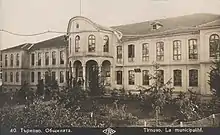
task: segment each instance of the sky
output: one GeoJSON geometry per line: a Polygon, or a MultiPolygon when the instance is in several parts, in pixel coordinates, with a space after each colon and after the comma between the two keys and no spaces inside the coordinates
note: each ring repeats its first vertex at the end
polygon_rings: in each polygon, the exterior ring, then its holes
{"type": "MultiPolygon", "coordinates": [[[[81,15],[88,18],[97,23],[101,25],[108,26],[112,26],[146,21],[165,18],[197,13],[207,13],[220,14],[220,0],[81,0],[81,15]]],[[[16,33],[23,34],[31,34],[43,32],[48,30],[55,31],[66,32],[67,28],[68,22],[72,17],[80,15],[80,0],[0,0],[0,29],[2,29],[16,33]]],[[[47,34],[38,36],[28,37],[27,36],[23,37],[11,35],[4,32],[0,32],[0,49],[7,48],[25,43],[33,43],[38,42],[49,39],[55,37],[60,35],[58,34],[47,34]]]]}

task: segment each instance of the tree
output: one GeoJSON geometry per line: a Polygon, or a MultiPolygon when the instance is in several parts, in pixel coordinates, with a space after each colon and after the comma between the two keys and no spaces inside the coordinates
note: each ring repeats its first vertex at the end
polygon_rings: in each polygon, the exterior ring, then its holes
{"type": "Polygon", "coordinates": [[[150,85],[148,89],[144,88],[144,90],[140,92],[141,94],[141,98],[143,103],[144,101],[142,100],[147,100],[148,103],[150,99],[150,102],[154,111],[154,113],[156,116],[156,120],[158,120],[159,114],[162,114],[163,108],[165,105],[171,103],[172,99],[172,92],[174,88],[169,85],[172,83],[170,78],[165,84],[163,80],[163,72],[161,75],[160,65],[156,63],[152,66],[155,68],[154,73],[155,74],[150,75],[150,80],[152,81],[152,85],[150,85]],[[143,98],[144,97],[146,98],[143,98]]]}
{"type": "Polygon", "coordinates": [[[22,85],[20,90],[16,93],[16,97],[17,97],[19,103],[27,103],[27,102],[30,97],[30,90],[28,85],[30,85],[26,82],[25,81],[22,85]]]}

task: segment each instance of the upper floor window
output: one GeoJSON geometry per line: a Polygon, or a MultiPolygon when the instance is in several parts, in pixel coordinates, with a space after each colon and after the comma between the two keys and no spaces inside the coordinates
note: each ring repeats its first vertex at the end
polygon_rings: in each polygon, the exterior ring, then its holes
{"type": "Polygon", "coordinates": [[[219,35],[215,34],[214,34],[210,36],[209,41],[210,51],[209,49],[210,53],[210,57],[216,57],[218,52],[219,54],[220,52],[219,53],[220,49],[220,40],[219,35]]]}
{"type": "Polygon", "coordinates": [[[78,34],[75,38],[75,52],[79,52],[80,48],[80,36],[78,34]]]}
{"type": "Polygon", "coordinates": [[[34,66],[35,64],[35,54],[33,52],[31,55],[31,65],[34,66]]]}
{"type": "Polygon", "coordinates": [[[189,70],[189,86],[194,87],[198,86],[198,70],[194,69],[190,69],[192,70],[189,70]]]}
{"type": "Polygon", "coordinates": [[[142,43],[142,61],[149,61],[149,44],[148,43],[144,43],[143,45],[142,43]]]}
{"type": "Polygon", "coordinates": [[[64,51],[60,51],[60,64],[64,64],[64,51]]]}
{"type": "Polygon", "coordinates": [[[79,24],[77,22],[76,24],[76,28],[78,29],[79,28],[79,24]]]}
{"type": "Polygon", "coordinates": [[[16,82],[19,82],[19,72],[16,72],[16,82]]]}
{"type": "Polygon", "coordinates": [[[116,71],[116,82],[118,85],[122,85],[122,71],[116,71]]]}
{"type": "Polygon", "coordinates": [[[18,53],[16,55],[16,66],[19,66],[19,61],[20,57],[18,53]]]}
{"type": "Polygon", "coordinates": [[[156,60],[159,61],[163,61],[164,59],[164,42],[157,42],[156,45],[156,60]]]}
{"type": "Polygon", "coordinates": [[[38,66],[41,66],[41,52],[38,52],[38,66]]]}
{"type": "Polygon", "coordinates": [[[60,71],[60,83],[64,83],[64,72],[62,71],[60,71]]]}
{"type": "Polygon", "coordinates": [[[133,62],[134,61],[135,53],[135,47],[132,43],[132,45],[128,45],[128,60],[129,62],[133,62]]]}
{"type": "Polygon", "coordinates": [[[135,83],[135,77],[134,70],[129,70],[128,72],[128,76],[129,78],[128,80],[129,82],[128,81],[129,85],[134,85],[135,83]]]}
{"type": "Polygon", "coordinates": [[[117,61],[118,63],[122,63],[122,46],[117,46],[117,54],[116,58],[117,56],[117,61]]]}
{"type": "Polygon", "coordinates": [[[6,71],[4,74],[4,81],[7,82],[8,76],[6,71]]]}
{"type": "Polygon", "coordinates": [[[164,84],[164,70],[158,70],[157,74],[158,72],[158,81],[162,84],[164,84]]]}
{"type": "Polygon", "coordinates": [[[91,52],[95,52],[95,44],[96,40],[94,35],[89,35],[88,40],[88,51],[91,52]]]}
{"type": "Polygon", "coordinates": [[[13,82],[13,72],[10,72],[10,82],[13,82]]]}
{"type": "Polygon", "coordinates": [[[49,65],[49,52],[45,52],[45,65],[49,65]]]}
{"type": "Polygon", "coordinates": [[[143,70],[142,75],[144,76],[142,77],[143,79],[142,78],[143,82],[142,81],[143,85],[149,85],[149,79],[150,81],[149,72],[148,70],[143,70]]]}
{"type": "Polygon", "coordinates": [[[104,37],[104,41],[103,52],[109,52],[109,38],[106,34],[104,37]]]}
{"type": "Polygon", "coordinates": [[[198,59],[198,50],[197,39],[191,39],[188,41],[189,47],[189,59],[198,59]]]}
{"type": "Polygon", "coordinates": [[[174,86],[182,86],[182,71],[180,70],[174,70],[173,73],[174,82],[174,86]]]}
{"type": "Polygon", "coordinates": [[[52,65],[56,65],[56,52],[54,50],[52,53],[52,65]]]}
{"type": "Polygon", "coordinates": [[[12,68],[13,64],[14,57],[12,53],[10,56],[10,65],[12,68]]]}
{"type": "Polygon", "coordinates": [[[181,60],[181,41],[179,40],[175,40],[177,41],[173,41],[173,60],[181,60]]]}
{"type": "Polygon", "coordinates": [[[8,57],[6,53],[5,58],[5,67],[9,66],[8,65],[8,57]]]}
{"type": "Polygon", "coordinates": [[[2,54],[0,54],[0,61],[2,61],[2,54]]]}

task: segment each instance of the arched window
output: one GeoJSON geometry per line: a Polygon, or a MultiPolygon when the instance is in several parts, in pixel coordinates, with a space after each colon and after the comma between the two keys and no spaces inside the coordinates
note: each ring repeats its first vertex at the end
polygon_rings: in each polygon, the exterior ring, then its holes
{"type": "Polygon", "coordinates": [[[181,41],[180,40],[176,40],[174,41],[173,42],[173,60],[180,60],[181,58],[181,41]]]}
{"type": "Polygon", "coordinates": [[[220,42],[219,35],[215,34],[214,34],[210,36],[209,41],[210,51],[209,49],[210,53],[210,57],[216,57],[217,51],[219,54],[220,48],[220,42]]]}
{"type": "Polygon", "coordinates": [[[163,61],[164,59],[164,42],[157,42],[156,45],[156,60],[159,61],[163,61]]]}
{"type": "Polygon", "coordinates": [[[8,65],[8,57],[6,53],[5,58],[5,67],[9,66],[8,65]]]}
{"type": "Polygon", "coordinates": [[[19,72],[16,72],[16,82],[19,82],[19,72]]]}
{"type": "Polygon", "coordinates": [[[13,82],[13,72],[10,72],[10,82],[13,82]]]}
{"type": "Polygon", "coordinates": [[[182,86],[182,71],[180,70],[174,70],[173,73],[174,82],[174,86],[182,86]]]}
{"type": "Polygon", "coordinates": [[[79,52],[80,48],[80,36],[78,34],[75,38],[75,52],[79,52]]]}
{"type": "Polygon", "coordinates": [[[198,70],[194,69],[190,69],[192,70],[189,70],[189,86],[193,87],[197,87],[198,85],[198,70]]]}
{"type": "Polygon", "coordinates": [[[19,66],[19,54],[17,52],[16,57],[16,66],[19,66]]]}
{"type": "Polygon", "coordinates": [[[14,57],[13,59],[13,54],[11,54],[10,59],[10,64],[11,68],[13,65],[13,61],[14,57]]]}
{"type": "Polygon", "coordinates": [[[189,51],[189,59],[198,59],[198,52],[197,39],[190,39],[189,41],[188,39],[189,51]]]}
{"type": "Polygon", "coordinates": [[[88,51],[91,52],[95,52],[95,44],[96,40],[95,42],[95,36],[93,35],[89,35],[88,40],[88,51]]]}
{"type": "Polygon", "coordinates": [[[106,34],[104,37],[104,42],[103,51],[105,52],[109,52],[109,38],[106,34]]]}
{"type": "Polygon", "coordinates": [[[52,54],[52,65],[56,65],[56,51],[53,51],[52,54]]]}

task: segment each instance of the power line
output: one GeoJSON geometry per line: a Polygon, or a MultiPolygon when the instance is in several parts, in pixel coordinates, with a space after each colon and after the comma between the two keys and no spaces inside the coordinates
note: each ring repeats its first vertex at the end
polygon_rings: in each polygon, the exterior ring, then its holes
{"type": "Polygon", "coordinates": [[[12,35],[19,36],[36,36],[45,34],[50,33],[64,34],[68,33],[67,32],[53,31],[48,31],[50,30],[46,31],[32,34],[23,34],[12,32],[7,30],[1,29],[0,32],[5,32],[12,35]]]}

